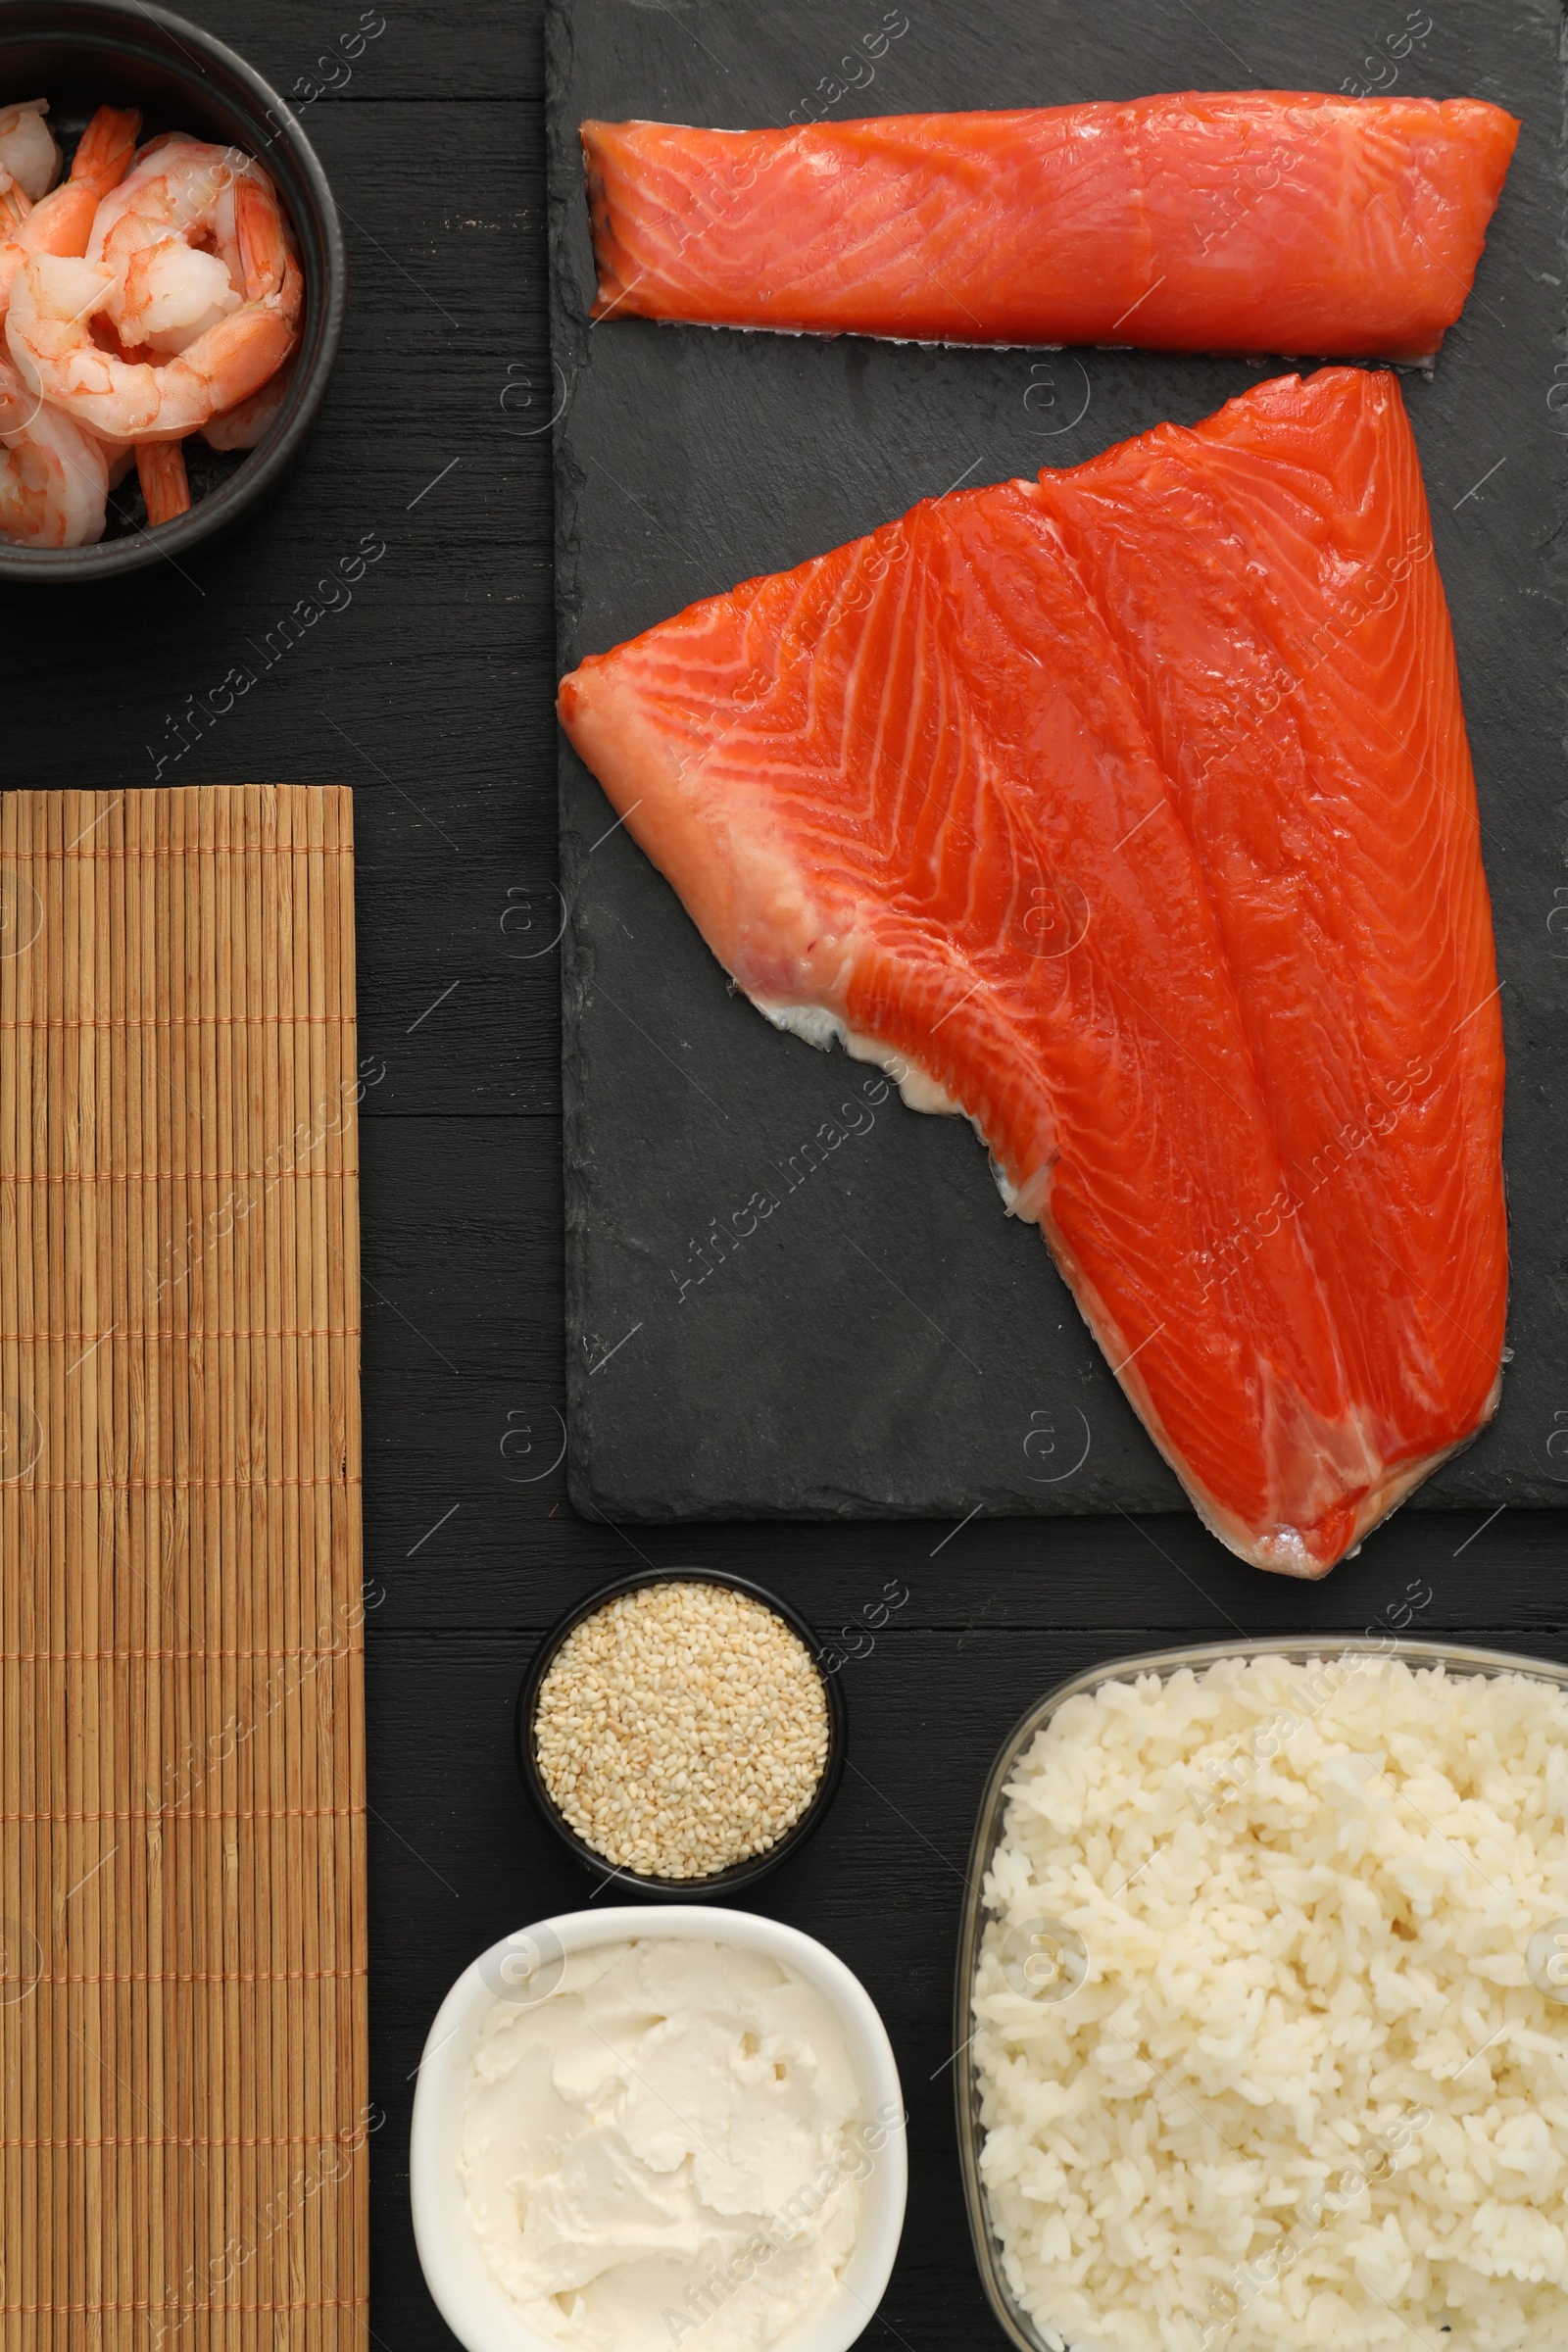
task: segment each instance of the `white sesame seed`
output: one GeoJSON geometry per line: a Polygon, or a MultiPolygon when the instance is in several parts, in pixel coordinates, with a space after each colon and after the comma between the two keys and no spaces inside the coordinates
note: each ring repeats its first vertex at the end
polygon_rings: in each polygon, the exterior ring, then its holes
{"type": "Polygon", "coordinates": [[[625,1592],[571,1630],[543,1677],[534,1713],[534,1747],[545,1788],[571,1829],[613,1864],[675,1880],[704,1877],[772,1847],[808,1808],[827,1761],[828,1714],[823,1683],[805,1646],[780,1617],[746,1594],[696,1581],[675,1581],[625,1592]]]}

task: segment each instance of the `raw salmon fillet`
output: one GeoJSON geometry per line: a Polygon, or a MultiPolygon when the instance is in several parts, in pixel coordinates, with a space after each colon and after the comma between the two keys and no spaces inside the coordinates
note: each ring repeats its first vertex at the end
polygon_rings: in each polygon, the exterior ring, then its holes
{"type": "Polygon", "coordinates": [[[704,603],[580,667],[562,684],[559,710],[571,741],[737,983],[777,1025],[891,1066],[916,1107],[963,1111],[981,1134],[1011,1211],[1036,1222],[1126,1393],[1210,1528],[1244,1559],[1298,1576],[1320,1576],[1496,1408],[1507,1295],[1501,1147],[1503,1055],[1489,898],[1451,638],[1415,447],[1392,374],[1332,368],[1262,383],[1192,430],[1165,424],[1078,467],[928,501],[863,540],[704,603]]]}
{"type": "Polygon", "coordinates": [[[648,122],[581,124],[599,281],[595,318],[631,315],[713,324],[977,344],[1123,344],[1149,348],[1419,360],[1434,354],[1466,299],[1520,128],[1514,118],[1483,101],[1250,92],[1180,94],[1028,111],[915,116],[755,131],[719,131],[648,122]]]}

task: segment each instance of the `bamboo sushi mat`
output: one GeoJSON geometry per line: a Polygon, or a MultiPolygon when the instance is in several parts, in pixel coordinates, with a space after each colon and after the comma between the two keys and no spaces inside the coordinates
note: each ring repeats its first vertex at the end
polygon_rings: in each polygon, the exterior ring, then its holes
{"type": "Polygon", "coordinates": [[[250,788],[9,795],[0,813],[0,2352],[102,2345],[109,2352],[235,2352],[364,2345],[368,2337],[366,1905],[355,1002],[351,795],[338,789],[250,788]]]}

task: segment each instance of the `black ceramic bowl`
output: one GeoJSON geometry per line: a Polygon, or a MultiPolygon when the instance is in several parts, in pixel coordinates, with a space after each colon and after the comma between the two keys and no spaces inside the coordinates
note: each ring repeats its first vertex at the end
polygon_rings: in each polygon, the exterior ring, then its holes
{"type": "Polygon", "coordinates": [[[241,148],[260,160],[273,179],[299,240],[306,294],[293,382],[284,408],[265,442],[236,461],[214,459],[206,490],[186,514],[153,532],[124,524],[98,545],[63,550],[27,549],[0,539],[0,577],[36,582],[101,580],[172,560],[228,531],[277,486],[296,460],[320,404],[340,339],[346,293],[346,264],[337,212],[318,158],[281,97],[230,49],[179,17],[151,4],[118,5],[115,0],[0,0],[0,107],[28,97],[47,97],[55,134],[68,147],[99,104],[136,106],[143,116],[142,140],[173,128],[241,148]]]}
{"type": "Polygon", "coordinates": [[[837,1791],[847,1758],[848,1713],[839,1678],[821,1671],[819,1639],[805,1619],[778,1595],[742,1577],[701,1566],[629,1574],[592,1592],[567,1611],[541,1642],[520,1689],[515,1717],[516,1753],[521,1776],[547,1827],[572,1858],[603,1882],[614,1881],[618,1887],[667,1901],[728,1900],[790,1858],[820,1824],[837,1791]],[[617,1868],[574,1832],[549,1794],[539,1768],[533,1735],[534,1712],[540,1686],[563,1642],[575,1626],[620,1595],[652,1585],[704,1582],[742,1593],[770,1610],[799,1638],[821,1674],[828,1711],[828,1753],[810,1805],[771,1848],[704,1878],[683,1880],[661,1878],[617,1868]]]}

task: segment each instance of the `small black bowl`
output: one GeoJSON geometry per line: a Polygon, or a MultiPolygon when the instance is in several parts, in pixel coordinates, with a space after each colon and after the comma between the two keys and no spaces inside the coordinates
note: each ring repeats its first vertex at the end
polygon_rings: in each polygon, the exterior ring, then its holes
{"type": "Polygon", "coordinates": [[[605,1585],[572,1605],[540,1643],[519,1691],[514,1730],[521,1778],[548,1828],[571,1857],[601,1880],[659,1900],[685,1902],[727,1899],[768,1874],[798,1849],[819,1825],[838,1790],[848,1752],[848,1711],[839,1679],[821,1670],[819,1638],[806,1620],[781,1597],[743,1577],[705,1567],[684,1567],[632,1573],[605,1585]],[[770,1610],[800,1639],[821,1677],[828,1709],[828,1750],[821,1777],[808,1809],[771,1848],[701,1879],[675,1880],[632,1872],[612,1864],[571,1829],[546,1789],[535,1750],[533,1720],[540,1686],[562,1643],[576,1626],[624,1593],[656,1585],[704,1582],[742,1593],[770,1610]]]}
{"type": "Polygon", "coordinates": [[[143,113],[142,140],[173,128],[241,148],[260,160],[275,183],[299,241],[306,291],[300,342],[289,398],[271,431],[183,515],[154,532],[139,528],[92,546],[59,550],[29,549],[0,540],[0,578],[79,583],[113,577],[182,556],[226,532],[275,489],[296,461],[320,404],[340,340],[346,298],[346,262],[336,207],[316,154],[281,97],[236,54],[199,27],[146,0],[0,0],[0,106],[38,95],[49,99],[55,135],[70,137],[99,104],[134,105],[143,113]]]}

